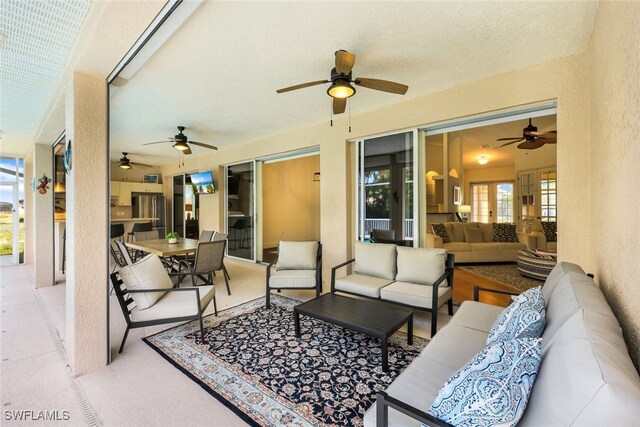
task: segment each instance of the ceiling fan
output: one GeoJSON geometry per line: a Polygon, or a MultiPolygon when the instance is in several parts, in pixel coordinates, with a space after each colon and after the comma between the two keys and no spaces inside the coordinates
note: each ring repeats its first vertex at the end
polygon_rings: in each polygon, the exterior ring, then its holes
{"type": "Polygon", "coordinates": [[[346,107],[346,99],[354,95],[357,90],[350,84],[353,83],[358,86],[390,93],[404,95],[408,89],[407,85],[384,80],[360,77],[352,78],[352,71],[355,61],[355,54],[342,50],[335,51],[335,68],[331,69],[330,80],[319,80],[300,84],[276,90],[277,94],[326,83],[332,83],[327,90],[327,94],[333,98],[333,114],[340,114],[344,112],[346,107]]]}
{"type": "Polygon", "coordinates": [[[119,167],[123,169],[131,169],[133,165],[138,166],[144,167],[148,167],[149,168],[153,166],[145,164],[135,162],[131,162],[129,158],[126,156],[130,153],[122,152],[123,156],[120,160],[120,162],[119,167]]]}
{"type": "Polygon", "coordinates": [[[544,132],[538,132],[538,128],[532,125],[532,120],[530,117],[528,126],[523,129],[523,135],[518,137],[499,138],[497,141],[510,141],[499,146],[498,148],[504,147],[516,143],[520,143],[516,148],[523,149],[536,149],[541,147],[545,144],[557,144],[557,131],[555,130],[544,132]]]}
{"type": "Polygon", "coordinates": [[[183,126],[177,126],[179,133],[173,137],[166,140],[148,143],[142,145],[149,145],[162,143],[173,142],[173,148],[177,149],[185,154],[193,154],[188,144],[192,144],[198,146],[214,150],[218,150],[218,148],[214,146],[207,144],[191,140],[188,140],[188,138],[183,132],[186,128],[183,126]]]}

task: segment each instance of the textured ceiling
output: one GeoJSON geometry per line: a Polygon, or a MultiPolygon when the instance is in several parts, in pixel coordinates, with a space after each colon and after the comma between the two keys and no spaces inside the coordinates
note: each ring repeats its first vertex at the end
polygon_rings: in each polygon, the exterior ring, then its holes
{"type": "MultiPolygon", "coordinates": [[[[409,91],[404,97],[360,88],[351,100],[351,112],[355,115],[364,111],[501,73],[584,51],[587,47],[598,4],[591,2],[538,2],[205,2],[125,86],[119,88],[112,98],[111,110],[112,154],[117,157],[121,151],[177,157],[170,144],[142,147],[142,143],[160,140],[175,134],[177,125],[187,125],[186,133],[191,139],[223,147],[329,121],[330,101],[323,85],[278,95],[276,88],[329,77],[335,50],[346,49],[356,54],[354,76],[381,78],[409,84],[409,91]]],[[[194,155],[211,154],[207,150],[194,147],[194,155]]],[[[357,117],[352,123],[357,133],[357,117]]]]}
{"type": "Polygon", "coordinates": [[[0,31],[7,36],[0,48],[1,59],[0,64],[0,127],[2,131],[1,148],[3,152],[21,151],[14,148],[30,143],[59,80],[71,47],[91,3],[91,0],[59,0],[55,1],[19,0],[1,0],[0,5],[0,31]]]}

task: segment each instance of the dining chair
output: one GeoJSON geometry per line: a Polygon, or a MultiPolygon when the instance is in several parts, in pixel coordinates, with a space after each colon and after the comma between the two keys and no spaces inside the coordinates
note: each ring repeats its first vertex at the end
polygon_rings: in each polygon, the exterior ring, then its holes
{"type": "Polygon", "coordinates": [[[232,230],[232,237],[230,240],[230,249],[234,250],[239,247],[241,249],[246,247],[244,245],[247,238],[248,229],[249,225],[249,221],[244,218],[236,220],[234,224],[228,227],[232,230]],[[241,242],[238,247],[238,241],[241,242]],[[233,243],[233,247],[231,247],[231,243],[233,243]]]}
{"type": "MultiPolygon", "coordinates": [[[[199,242],[208,242],[212,241],[212,239],[215,233],[215,231],[213,231],[203,230],[200,234],[199,238],[199,242]]],[[[191,264],[193,264],[195,260],[195,254],[188,254],[183,258],[191,264]]]]}
{"type": "Polygon", "coordinates": [[[395,230],[372,229],[370,234],[370,238],[372,242],[376,243],[380,243],[380,240],[392,241],[396,239],[395,230]]]}
{"type": "MultiPolygon", "coordinates": [[[[226,241],[228,245],[228,234],[226,233],[214,232],[214,234],[211,240],[212,241],[226,241]]],[[[230,276],[227,269],[226,270],[226,266],[223,270],[227,280],[231,280],[230,276]]],[[[224,261],[223,259],[223,263],[224,265],[224,261]]],[[[215,276],[215,271],[214,274],[215,276]]]]}
{"type": "Polygon", "coordinates": [[[124,223],[117,223],[115,224],[111,224],[110,227],[110,238],[113,239],[119,238],[117,239],[123,240],[123,237],[125,233],[124,223]]]}
{"type": "MultiPolygon", "coordinates": [[[[213,285],[213,272],[220,270],[226,271],[223,261],[227,242],[225,241],[202,242],[198,243],[195,256],[195,262],[191,264],[185,260],[179,261],[178,274],[178,283],[181,283],[184,277],[182,276],[191,276],[193,286],[197,285],[199,279],[206,283],[204,285],[213,285]]],[[[229,295],[231,295],[226,273],[224,276],[227,290],[229,295]]]]}
{"type": "MultiPolygon", "coordinates": [[[[159,239],[159,234],[158,230],[152,230],[148,231],[138,231],[134,233],[134,242],[139,242],[148,240],[152,240],[159,239]]],[[[133,255],[134,262],[138,260],[142,256],[144,256],[144,251],[136,250],[133,255]]]]}
{"type": "Polygon", "coordinates": [[[127,242],[131,240],[131,238],[135,238],[135,233],[140,232],[152,231],[153,229],[151,221],[146,223],[134,223],[134,224],[130,233],[129,231],[127,238],[127,242]]]}

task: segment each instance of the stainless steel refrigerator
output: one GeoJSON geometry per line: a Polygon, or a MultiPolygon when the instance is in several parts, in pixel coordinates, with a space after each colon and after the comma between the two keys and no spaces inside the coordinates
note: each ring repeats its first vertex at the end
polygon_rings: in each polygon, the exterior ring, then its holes
{"type": "Polygon", "coordinates": [[[152,221],[153,228],[158,230],[160,238],[164,238],[166,233],[166,197],[159,193],[156,194],[132,195],[132,214],[133,218],[159,218],[156,220],[152,221]]]}

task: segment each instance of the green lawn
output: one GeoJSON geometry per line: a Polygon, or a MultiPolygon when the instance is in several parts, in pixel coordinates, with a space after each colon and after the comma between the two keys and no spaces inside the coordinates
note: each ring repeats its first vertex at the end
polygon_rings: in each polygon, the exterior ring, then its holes
{"type": "MultiPolygon", "coordinates": [[[[11,228],[12,220],[12,213],[2,213],[0,216],[0,227],[3,229],[0,229],[0,256],[12,254],[12,243],[13,233],[11,228]]],[[[19,226],[19,251],[21,254],[24,250],[24,223],[20,221],[19,226]]]]}

